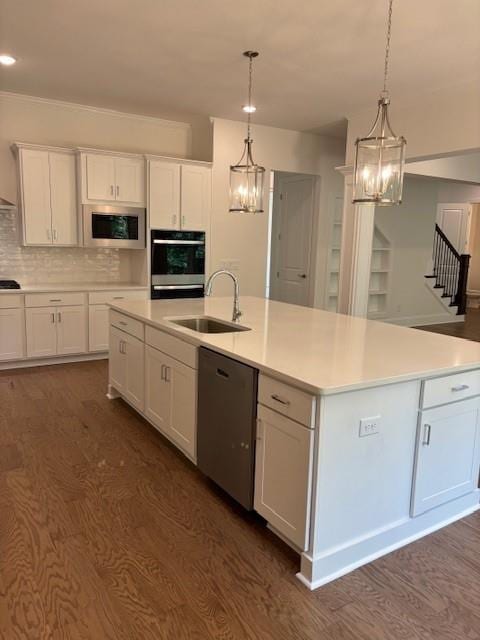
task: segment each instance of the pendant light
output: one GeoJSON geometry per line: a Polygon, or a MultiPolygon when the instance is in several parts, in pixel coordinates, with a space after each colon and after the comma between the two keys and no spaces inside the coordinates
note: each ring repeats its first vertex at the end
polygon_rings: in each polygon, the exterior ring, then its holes
{"type": "Polygon", "coordinates": [[[372,128],[366,137],[357,139],[355,144],[356,148],[354,175],[353,203],[370,203],[384,206],[401,204],[402,197],[405,151],[406,141],[403,136],[398,136],[393,132],[389,120],[388,109],[390,102],[387,86],[387,81],[390,47],[393,0],[389,0],[388,24],[386,42],[383,91],[378,102],[378,109],[376,118],[372,128]]]}
{"type": "Polygon", "coordinates": [[[247,113],[247,135],[242,156],[237,164],[230,166],[230,212],[255,214],[263,212],[263,188],[265,168],[254,163],[252,154],[251,123],[251,115],[256,109],[252,102],[252,83],[253,61],[259,54],[255,51],[247,51],[242,54],[249,59],[249,72],[248,103],[243,107],[243,111],[247,113]]]}

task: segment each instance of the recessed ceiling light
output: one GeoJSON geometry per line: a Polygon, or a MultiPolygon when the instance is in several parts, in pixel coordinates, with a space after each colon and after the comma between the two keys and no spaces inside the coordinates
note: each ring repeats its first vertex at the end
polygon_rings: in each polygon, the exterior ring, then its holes
{"type": "Polygon", "coordinates": [[[4,66],[9,66],[13,65],[17,61],[16,58],[8,54],[0,54],[0,64],[4,66]]]}
{"type": "Polygon", "coordinates": [[[252,113],[256,112],[256,107],[253,105],[244,105],[242,108],[243,111],[247,113],[252,113]]]}

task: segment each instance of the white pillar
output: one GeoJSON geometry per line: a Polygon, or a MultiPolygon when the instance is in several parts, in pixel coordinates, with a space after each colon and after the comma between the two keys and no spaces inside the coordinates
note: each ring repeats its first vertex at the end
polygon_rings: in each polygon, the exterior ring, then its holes
{"type": "Polygon", "coordinates": [[[374,225],[375,206],[371,205],[357,205],[352,204],[353,182],[353,171],[351,167],[338,168],[345,176],[344,202],[340,264],[338,310],[339,312],[362,317],[367,317],[374,225]]]}

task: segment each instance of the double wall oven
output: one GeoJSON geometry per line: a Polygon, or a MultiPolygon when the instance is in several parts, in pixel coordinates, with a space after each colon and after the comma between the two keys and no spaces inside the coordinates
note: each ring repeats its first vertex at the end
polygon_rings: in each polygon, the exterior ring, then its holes
{"type": "Polygon", "coordinates": [[[205,280],[205,232],[189,231],[151,230],[151,298],[184,298],[203,297],[205,280]]]}

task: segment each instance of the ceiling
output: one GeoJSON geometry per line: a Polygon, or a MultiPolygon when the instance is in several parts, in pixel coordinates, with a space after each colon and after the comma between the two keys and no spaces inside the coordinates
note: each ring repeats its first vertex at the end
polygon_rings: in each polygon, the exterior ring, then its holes
{"type": "MultiPolygon", "coordinates": [[[[345,115],[373,105],[381,88],[387,0],[187,0],[0,0],[0,49],[19,57],[18,65],[0,70],[0,87],[4,90],[174,119],[186,114],[242,119],[241,105],[246,102],[247,63],[240,53],[247,49],[259,49],[254,78],[254,95],[258,110],[254,120],[267,125],[342,135],[345,115]]],[[[480,76],[480,0],[397,0],[394,6],[390,83],[392,98],[412,99],[423,91],[440,88],[480,76]]]]}

